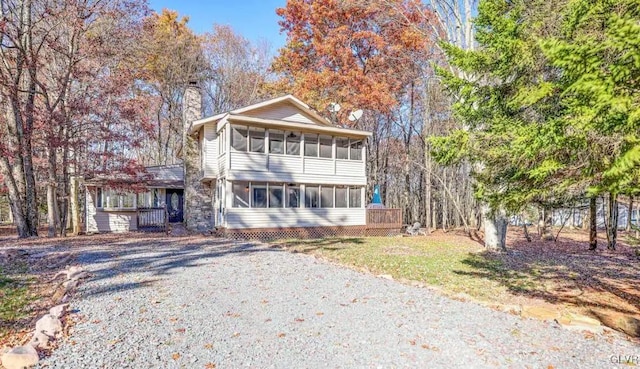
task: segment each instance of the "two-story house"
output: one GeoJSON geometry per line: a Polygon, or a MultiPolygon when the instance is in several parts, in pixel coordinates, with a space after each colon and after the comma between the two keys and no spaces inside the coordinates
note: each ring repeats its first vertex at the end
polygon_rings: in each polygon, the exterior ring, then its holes
{"type": "MultiPolygon", "coordinates": [[[[184,199],[180,190],[172,191],[174,206],[183,206],[184,222],[188,229],[206,231],[214,229],[230,237],[315,237],[345,234],[363,234],[373,214],[377,228],[400,228],[400,212],[380,213],[385,210],[369,210],[365,208],[366,164],[365,141],[371,136],[371,132],[335,126],[297,98],[288,95],[202,119],[201,95],[197,86],[188,86],[184,96],[184,144],[183,149],[184,199]]],[[[164,201],[169,189],[157,189],[164,201]]],[[[170,198],[166,197],[165,206],[172,208],[170,198]]]]}

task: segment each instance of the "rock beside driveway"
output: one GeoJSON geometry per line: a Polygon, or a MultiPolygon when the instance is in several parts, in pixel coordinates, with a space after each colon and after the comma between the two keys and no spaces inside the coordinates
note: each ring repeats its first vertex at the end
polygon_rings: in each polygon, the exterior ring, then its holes
{"type": "Polygon", "coordinates": [[[39,359],[38,352],[31,345],[22,346],[16,347],[3,354],[1,358],[2,365],[7,369],[19,369],[28,368],[36,365],[39,363],[39,359]]]}
{"type": "Polygon", "coordinates": [[[60,320],[55,316],[50,314],[46,314],[37,321],[35,327],[35,331],[43,333],[51,337],[55,337],[62,332],[62,324],[60,320]]]}

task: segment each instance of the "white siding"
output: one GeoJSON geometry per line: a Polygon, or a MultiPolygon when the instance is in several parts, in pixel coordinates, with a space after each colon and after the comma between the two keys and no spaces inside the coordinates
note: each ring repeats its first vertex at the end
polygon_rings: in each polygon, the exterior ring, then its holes
{"type": "Polygon", "coordinates": [[[333,176],[335,173],[335,164],[333,159],[328,159],[316,158],[304,157],[304,174],[310,174],[329,175],[333,176]]]}
{"type": "Polygon", "coordinates": [[[308,116],[291,103],[284,102],[282,103],[276,104],[262,108],[257,109],[241,114],[245,116],[267,119],[280,120],[291,122],[310,124],[318,124],[312,117],[308,116]]]}
{"type": "Polygon", "coordinates": [[[223,154],[218,157],[218,173],[220,177],[224,177],[226,174],[226,155],[228,154],[223,154]]]}
{"type": "Polygon", "coordinates": [[[297,173],[302,173],[302,159],[298,156],[273,155],[269,155],[268,164],[268,170],[272,172],[297,173]]]}
{"type": "Polygon", "coordinates": [[[345,163],[331,159],[281,155],[270,155],[257,153],[237,152],[232,151],[230,169],[225,175],[230,180],[308,183],[350,185],[366,185],[365,164],[362,160],[345,163]],[[339,164],[340,173],[336,173],[336,168],[339,164]]]}
{"type": "Polygon", "coordinates": [[[204,133],[203,148],[202,146],[203,154],[203,159],[204,163],[203,168],[204,177],[207,178],[217,177],[219,173],[218,162],[218,158],[219,154],[218,149],[218,143],[215,124],[208,124],[203,127],[204,133]]]}
{"type": "Polygon", "coordinates": [[[244,152],[237,152],[231,151],[231,158],[230,166],[232,170],[249,171],[267,171],[267,154],[244,152]]]}
{"type": "Polygon", "coordinates": [[[86,190],[86,232],[92,233],[99,232],[125,232],[133,230],[137,230],[137,224],[136,211],[104,211],[96,208],[95,203],[95,188],[91,187],[86,190]]]}
{"type": "Polygon", "coordinates": [[[311,227],[320,226],[347,226],[366,225],[366,209],[362,208],[343,208],[309,209],[299,208],[295,209],[289,208],[269,208],[263,209],[247,208],[231,208],[227,209],[226,220],[226,226],[230,229],[259,228],[311,227]]]}
{"type": "Polygon", "coordinates": [[[226,176],[227,180],[234,181],[274,182],[300,183],[317,184],[351,185],[366,185],[366,177],[362,176],[345,176],[325,175],[315,174],[317,175],[277,172],[273,172],[239,171],[231,171],[226,176]]]}
{"type": "Polygon", "coordinates": [[[365,165],[363,161],[341,160],[336,160],[335,165],[336,163],[336,175],[343,176],[365,176],[365,165]]]}

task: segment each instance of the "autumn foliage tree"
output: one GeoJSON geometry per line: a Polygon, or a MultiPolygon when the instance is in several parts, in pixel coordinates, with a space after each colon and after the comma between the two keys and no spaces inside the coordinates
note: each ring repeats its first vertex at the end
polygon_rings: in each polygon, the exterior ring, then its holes
{"type": "Polygon", "coordinates": [[[152,91],[156,98],[155,115],[155,140],[149,142],[140,154],[141,158],[150,164],[172,164],[179,156],[182,145],[182,115],[181,104],[183,91],[189,82],[196,82],[202,84],[209,74],[209,67],[204,58],[202,46],[202,37],[196,36],[188,26],[188,17],[181,17],[176,11],[164,9],[159,13],[153,13],[144,19],[141,44],[138,54],[139,65],[134,65],[141,70],[140,80],[152,91]]]}
{"type": "Polygon", "coordinates": [[[139,123],[143,105],[133,89],[135,79],[124,67],[138,33],[139,20],[148,8],[136,1],[122,0],[67,2],[48,0],[10,0],[2,2],[1,10],[3,21],[0,31],[0,106],[3,114],[0,120],[0,130],[3,138],[0,144],[0,172],[9,194],[12,212],[20,237],[37,236],[40,183],[46,184],[48,216],[50,234],[54,234],[56,228],[66,229],[66,201],[69,197],[69,179],[72,174],[88,173],[88,160],[93,155],[104,155],[103,147],[109,144],[120,149],[109,154],[112,158],[108,165],[111,170],[121,164],[130,165],[133,161],[121,158],[129,156],[128,146],[144,129],[129,127],[134,122],[139,123]],[[126,135],[125,125],[137,135],[126,135]]]}
{"type": "Polygon", "coordinates": [[[267,81],[270,58],[268,43],[254,44],[243,36],[236,33],[230,26],[213,24],[213,31],[207,33],[202,36],[202,42],[204,54],[210,73],[204,83],[204,89],[205,106],[210,114],[216,114],[252,104],[264,97],[264,91],[260,88],[267,81]]]}
{"type": "Polygon", "coordinates": [[[431,51],[432,41],[417,28],[428,28],[425,23],[433,21],[431,12],[418,0],[402,1],[361,1],[355,0],[341,1],[333,0],[327,1],[289,0],[286,7],[277,9],[277,14],[282,17],[280,24],[282,29],[287,35],[287,43],[273,63],[272,68],[280,77],[272,87],[276,91],[291,92],[319,110],[324,110],[332,102],[336,102],[345,108],[340,112],[342,121],[346,121],[346,115],[355,108],[371,112],[388,113],[399,106],[400,95],[406,92],[407,88],[422,72],[431,51]]]}

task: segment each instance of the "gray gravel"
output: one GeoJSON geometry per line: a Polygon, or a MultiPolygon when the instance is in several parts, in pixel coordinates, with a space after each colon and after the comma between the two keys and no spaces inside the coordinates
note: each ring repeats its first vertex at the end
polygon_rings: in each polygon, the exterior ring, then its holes
{"type": "Polygon", "coordinates": [[[525,368],[612,368],[624,366],[612,363],[611,356],[640,354],[640,348],[616,334],[598,335],[588,340],[582,333],[565,330],[552,323],[525,319],[470,303],[447,299],[428,289],[410,286],[337,266],[307,255],[295,254],[263,246],[205,239],[188,243],[175,239],[162,243],[154,241],[138,242],[133,239],[83,252],[80,260],[95,276],[80,288],[72,303],[76,324],[71,334],[51,356],[42,362],[41,367],[63,368],[206,368],[210,362],[217,368],[253,367],[258,368],[466,368],[502,367],[525,368]]]}

